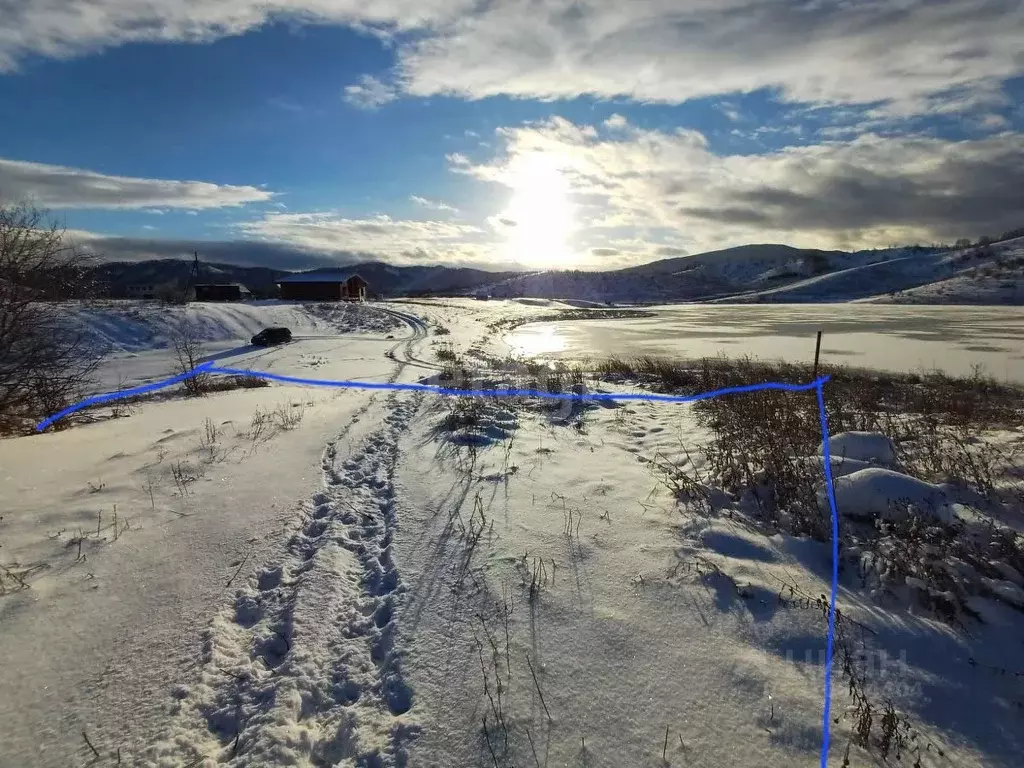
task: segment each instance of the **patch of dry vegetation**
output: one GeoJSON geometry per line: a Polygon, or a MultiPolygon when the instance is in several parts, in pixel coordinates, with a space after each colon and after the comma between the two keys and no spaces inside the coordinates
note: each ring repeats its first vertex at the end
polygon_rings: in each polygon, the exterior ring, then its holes
{"type": "MultiPolygon", "coordinates": [[[[822,370],[832,378],[823,389],[830,434],[855,431],[883,433],[893,440],[899,469],[908,475],[949,488],[951,493],[982,513],[975,522],[943,522],[925,510],[893,500],[902,513],[891,520],[843,521],[840,546],[855,563],[864,587],[887,589],[890,585],[919,584],[919,596],[936,614],[954,622],[973,613],[968,606],[970,595],[985,592],[986,579],[1000,579],[1000,566],[1024,573],[1024,538],[995,521],[1005,512],[1024,509],[1024,484],[1020,480],[1021,455],[1007,447],[1004,432],[1024,425],[1024,387],[997,382],[979,372],[960,378],[939,373],[895,374],[841,367],[822,370]]],[[[695,509],[708,511],[707,488],[719,488],[757,510],[756,520],[768,529],[828,542],[832,534],[829,516],[822,506],[822,461],[815,458],[822,443],[818,407],[812,392],[756,391],[695,402],[694,416],[710,432],[702,471],[692,463],[653,462],[662,483],[695,509]]],[[[811,366],[724,358],[680,362],[644,357],[633,360],[613,359],[600,363],[599,372],[607,378],[647,384],[672,393],[693,394],[761,382],[806,383],[813,379],[811,366]]]]}
{"type": "MultiPolygon", "coordinates": [[[[972,607],[975,597],[994,597],[1021,608],[1008,580],[1024,572],[1024,540],[1016,531],[997,522],[1005,513],[1024,511],[1020,456],[1007,447],[1006,432],[1024,425],[1024,387],[998,382],[977,370],[969,377],[954,377],[939,373],[897,374],[829,366],[820,372],[831,377],[823,391],[830,432],[880,432],[893,440],[900,472],[946,487],[951,498],[968,499],[972,512],[948,522],[910,503],[893,519],[857,520],[843,517],[839,544],[846,587],[859,586],[882,604],[900,605],[909,600],[948,623],[962,627],[980,618],[972,607]]],[[[827,541],[832,536],[828,510],[821,507],[822,462],[813,459],[822,443],[818,407],[814,392],[757,391],[702,400],[693,405],[695,417],[710,433],[703,466],[657,458],[652,464],[662,483],[699,515],[714,515],[710,492],[720,488],[737,502],[728,512],[743,508],[747,521],[765,529],[827,541]]],[[[863,658],[867,648],[865,637],[851,630],[851,622],[837,611],[836,660],[851,702],[834,720],[848,724],[843,766],[850,766],[853,746],[886,765],[891,758],[921,766],[924,754],[942,755],[942,751],[887,698],[869,689],[863,658]]],[[[684,361],[641,357],[608,359],[597,365],[597,374],[608,380],[638,384],[674,394],[693,394],[763,382],[808,383],[815,376],[811,366],[724,358],[684,361]]],[[[827,619],[829,605],[824,595],[814,603],[827,619]]]]}
{"type": "MultiPolygon", "coordinates": [[[[89,260],[68,246],[64,231],[41,211],[27,206],[0,207],[0,433],[10,434],[30,431],[33,425],[79,400],[93,377],[99,360],[86,348],[84,337],[67,323],[58,303],[64,300],[90,298],[94,288],[87,278],[89,260]]],[[[59,422],[53,426],[58,429],[66,425],[59,422]]]]}
{"type": "MultiPolygon", "coordinates": [[[[939,372],[899,374],[844,367],[822,367],[821,374],[830,376],[824,395],[830,433],[861,431],[884,433],[894,441],[900,465],[911,475],[928,481],[961,484],[991,499],[1002,498],[996,480],[1001,468],[1016,460],[988,437],[995,431],[1020,429],[1024,422],[1024,387],[995,381],[977,369],[971,377],[954,377],[939,372]]],[[[777,504],[808,503],[804,473],[820,468],[803,466],[797,459],[815,454],[821,441],[817,403],[812,393],[757,391],[702,400],[694,405],[697,417],[714,435],[708,454],[710,467],[728,489],[765,484],[772,486],[777,504]]],[[[814,380],[811,365],[761,361],[749,358],[709,358],[693,361],[675,361],[652,357],[606,359],[596,366],[597,374],[607,379],[640,383],[667,393],[694,394],[764,382],[803,384],[814,380]]]]}

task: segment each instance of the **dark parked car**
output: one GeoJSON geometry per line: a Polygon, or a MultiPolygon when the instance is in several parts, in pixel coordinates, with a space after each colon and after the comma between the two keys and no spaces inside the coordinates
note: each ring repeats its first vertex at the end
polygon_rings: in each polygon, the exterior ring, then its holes
{"type": "Polygon", "coordinates": [[[288,328],[280,327],[266,328],[252,337],[251,344],[258,346],[270,346],[291,341],[292,335],[288,328]]]}

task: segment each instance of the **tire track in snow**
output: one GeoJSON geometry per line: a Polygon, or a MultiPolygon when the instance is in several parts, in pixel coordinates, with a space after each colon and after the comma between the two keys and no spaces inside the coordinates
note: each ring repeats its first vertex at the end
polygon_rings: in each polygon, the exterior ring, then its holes
{"type": "Polygon", "coordinates": [[[403,678],[400,652],[395,648],[397,600],[404,589],[391,553],[395,522],[394,477],[399,440],[423,398],[392,395],[388,398],[382,427],[365,438],[355,451],[338,465],[336,445],[348,429],[329,443],[322,457],[323,489],[313,495],[289,541],[284,558],[263,564],[203,633],[200,682],[193,691],[176,690],[181,719],[149,753],[150,765],[298,765],[333,766],[339,763],[386,767],[406,765],[405,747],[419,729],[409,712],[414,698],[403,678]]]}
{"type": "Polygon", "coordinates": [[[388,309],[381,308],[381,311],[386,312],[409,326],[413,330],[413,335],[389,351],[388,356],[400,363],[430,370],[434,372],[441,370],[440,366],[416,356],[416,347],[427,338],[429,332],[426,323],[420,318],[415,315],[388,309]],[[396,351],[399,347],[403,348],[402,358],[399,358],[396,351]]]}

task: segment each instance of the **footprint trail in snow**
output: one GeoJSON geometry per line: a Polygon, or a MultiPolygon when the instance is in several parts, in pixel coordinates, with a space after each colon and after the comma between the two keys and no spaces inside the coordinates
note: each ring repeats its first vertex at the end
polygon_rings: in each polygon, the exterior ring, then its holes
{"type": "Polygon", "coordinates": [[[349,457],[338,463],[336,447],[344,432],[328,445],[322,458],[323,488],[312,497],[280,561],[265,563],[204,630],[200,682],[191,690],[179,687],[169,734],[149,751],[148,765],[311,765],[364,764],[385,767],[406,765],[406,746],[419,729],[411,710],[414,695],[403,679],[400,653],[395,646],[395,608],[403,587],[391,553],[395,522],[394,476],[399,440],[423,397],[388,397],[382,427],[364,439],[349,457]]]}

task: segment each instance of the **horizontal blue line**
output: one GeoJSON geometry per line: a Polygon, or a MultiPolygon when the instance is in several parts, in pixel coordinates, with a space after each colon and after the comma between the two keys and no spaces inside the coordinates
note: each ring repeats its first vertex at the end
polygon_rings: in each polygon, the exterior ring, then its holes
{"type": "Polygon", "coordinates": [[[36,431],[41,432],[57,421],[87,407],[152,392],[172,385],[209,371],[212,366],[212,362],[202,364],[187,372],[156,382],[112,393],[101,394],[87,398],[54,414],[36,425],[36,431]]]}
{"type": "Polygon", "coordinates": [[[800,392],[813,390],[827,382],[829,377],[823,376],[807,384],[790,384],[774,382],[728,387],[712,391],[690,395],[668,395],[649,393],[556,393],[533,389],[508,388],[504,389],[465,389],[413,383],[382,383],[342,380],[330,380],[303,378],[246,369],[219,367],[209,362],[200,365],[191,371],[159,381],[116,392],[93,396],[60,411],[36,425],[36,430],[42,432],[57,421],[84,408],[155,391],[204,373],[252,377],[289,384],[354,389],[426,392],[443,396],[528,397],[567,401],[639,401],[673,403],[689,403],[731,394],[739,394],[765,390],[800,392]]]}
{"type": "Polygon", "coordinates": [[[664,395],[649,393],[555,393],[533,389],[508,388],[504,389],[465,389],[413,383],[382,383],[302,378],[245,369],[214,367],[208,372],[240,376],[251,376],[284,383],[313,386],[362,389],[424,392],[447,396],[516,397],[532,397],[546,399],[579,401],[583,400],[642,401],[677,403],[693,402],[729,394],[736,394],[764,390],[773,390],[799,392],[813,390],[828,381],[830,377],[824,376],[808,384],[764,383],[730,387],[692,395],[664,395]]]}

